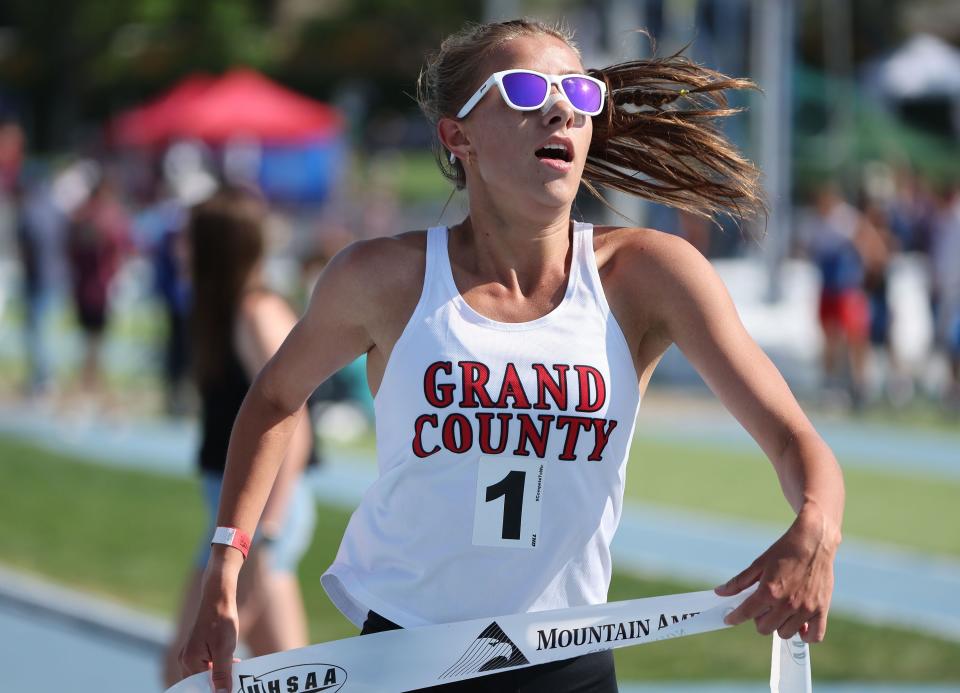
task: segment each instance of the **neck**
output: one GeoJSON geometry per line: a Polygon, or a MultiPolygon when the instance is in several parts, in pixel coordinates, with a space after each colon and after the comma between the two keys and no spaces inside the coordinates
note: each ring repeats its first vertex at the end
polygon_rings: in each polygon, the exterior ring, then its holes
{"type": "Polygon", "coordinates": [[[515,284],[523,288],[538,284],[543,277],[560,267],[563,272],[570,245],[570,212],[572,204],[550,209],[537,208],[526,214],[518,214],[501,208],[487,200],[481,200],[470,194],[470,214],[455,230],[451,237],[451,248],[457,263],[471,271],[508,285],[515,284]]]}
{"type": "Polygon", "coordinates": [[[482,208],[479,213],[472,212],[452,233],[450,239],[450,254],[452,262],[466,271],[479,284],[494,282],[526,297],[545,290],[551,294],[553,285],[565,285],[571,245],[569,208],[548,223],[527,219],[505,218],[482,208]]]}

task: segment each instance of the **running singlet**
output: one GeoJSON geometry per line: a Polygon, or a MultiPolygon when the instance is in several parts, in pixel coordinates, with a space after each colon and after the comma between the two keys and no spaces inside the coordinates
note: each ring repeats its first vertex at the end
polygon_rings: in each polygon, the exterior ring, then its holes
{"type": "Polygon", "coordinates": [[[321,581],[334,604],[359,628],[372,610],[405,628],[481,617],[605,603],[611,574],[610,542],[620,520],[627,458],[639,403],[638,378],[625,338],[604,297],[593,250],[592,225],[575,223],[569,281],[562,303],[542,318],[522,323],[502,323],[480,315],[469,307],[456,288],[449,260],[446,227],[428,230],[424,285],[420,300],[391,354],[375,402],[379,475],[352,516],[334,562],[321,581]]]}

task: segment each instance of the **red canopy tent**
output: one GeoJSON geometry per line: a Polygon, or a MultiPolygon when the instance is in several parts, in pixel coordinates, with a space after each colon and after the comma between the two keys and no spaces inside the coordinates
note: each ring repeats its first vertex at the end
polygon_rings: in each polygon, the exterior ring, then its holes
{"type": "Polygon", "coordinates": [[[203,94],[184,114],[184,118],[179,124],[180,133],[217,143],[239,136],[248,136],[270,143],[290,143],[327,134],[331,135],[340,131],[343,122],[339,112],[331,107],[291,91],[250,70],[236,70],[226,75],[203,94]]]}
{"type": "Polygon", "coordinates": [[[208,75],[199,74],[188,77],[179,82],[164,94],[144,105],[122,113],[113,120],[110,126],[112,138],[118,145],[130,147],[151,147],[161,144],[170,138],[171,125],[176,122],[185,108],[194,103],[215,83],[216,79],[208,75]]]}
{"type": "Polygon", "coordinates": [[[271,144],[291,144],[338,134],[342,128],[342,116],[334,108],[296,93],[249,69],[236,69],[218,79],[197,75],[186,78],[165,95],[145,106],[120,115],[113,124],[116,141],[122,145],[140,147],[155,146],[176,138],[198,138],[213,144],[221,144],[233,138],[247,137],[271,144]]]}

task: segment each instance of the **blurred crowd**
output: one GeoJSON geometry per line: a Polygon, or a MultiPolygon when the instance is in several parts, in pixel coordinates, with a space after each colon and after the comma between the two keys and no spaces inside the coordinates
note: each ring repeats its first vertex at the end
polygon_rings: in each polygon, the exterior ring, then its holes
{"type": "MultiPolygon", "coordinates": [[[[109,383],[110,366],[104,353],[105,337],[112,328],[124,273],[138,273],[136,284],[149,286],[149,320],[162,320],[164,326],[147,330],[162,341],[154,346],[164,387],[163,408],[168,415],[181,416],[197,411],[197,396],[191,380],[190,317],[192,293],[185,231],[191,210],[226,185],[239,185],[262,198],[253,181],[231,180],[228,171],[214,171],[201,148],[183,144],[168,148],[146,185],[143,165],[131,177],[129,164],[110,159],[72,158],[52,164],[27,157],[23,132],[15,122],[0,123],[0,206],[7,211],[0,218],[0,253],[11,255],[13,271],[5,274],[12,291],[0,304],[0,314],[8,323],[18,304],[22,315],[23,396],[39,404],[70,400],[71,406],[98,412],[116,405],[109,383]],[[64,312],[70,313],[69,324],[82,337],[76,373],[64,370],[61,340],[64,312]]],[[[313,214],[306,234],[294,228],[300,220],[295,211],[272,206],[266,226],[269,259],[265,270],[270,286],[281,292],[297,310],[303,308],[318,272],[329,258],[356,237],[332,202],[323,215],[313,214]]],[[[336,429],[364,430],[372,413],[361,364],[356,362],[321,387],[316,394],[314,411],[324,412],[324,404],[350,403],[350,412],[331,407],[336,429]]],[[[365,208],[362,218],[374,229],[391,204],[388,184],[382,201],[365,208]]]]}
{"type": "MultiPolygon", "coordinates": [[[[189,209],[209,197],[230,174],[229,167],[212,168],[199,152],[185,145],[173,145],[148,176],[91,159],[77,159],[47,168],[27,157],[23,132],[14,121],[0,124],[0,195],[12,213],[5,215],[16,239],[17,277],[23,316],[24,394],[40,399],[62,390],[52,349],[53,322],[65,295],[83,342],[78,373],[68,386],[95,402],[104,392],[103,341],[111,320],[111,306],[121,268],[135,257],[151,274],[152,292],[164,322],[161,367],[166,412],[178,416],[195,409],[190,377],[188,326],[191,294],[182,234],[189,209]]],[[[820,282],[819,303],[812,308],[822,330],[822,393],[838,395],[854,410],[882,401],[903,407],[921,393],[954,412],[960,410],[960,180],[933,184],[908,171],[880,167],[886,174],[867,176],[858,196],[846,196],[841,186],[828,181],[810,190],[801,202],[793,231],[795,251],[816,267],[820,282]],[[925,270],[930,322],[934,327],[927,360],[941,364],[933,383],[921,377],[916,362],[902,358],[891,335],[899,317],[896,302],[891,300],[891,277],[903,257],[914,258],[925,270]],[[880,373],[880,387],[868,385],[869,373],[880,373]]],[[[270,251],[274,271],[266,271],[272,285],[301,310],[318,271],[333,254],[353,239],[393,233],[402,216],[385,166],[373,168],[364,188],[340,196],[357,200],[350,205],[334,198],[305,216],[279,204],[272,207],[270,251]]],[[[371,413],[362,363],[357,363],[323,386],[316,398],[329,402],[353,402],[361,417],[336,418],[335,431],[363,429],[371,413]]]]}
{"type": "Polygon", "coordinates": [[[846,393],[854,410],[869,404],[868,369],[871,358],[881,360],[881,394],[894,406],[904,405],[915,395],[919,373],[899,355],[893,335],[894,320],[901,318],[891,300],[892,275],[901,259],[909,255],[919,260],[926,273],[927,306],[933,328],[927,362],[938,360],[946,365],[929,393],[951,411],[960,411],[960,179],[933,185],[905,170],[895,174],[881,166],[879,175],[869,177],[855,201],[846,199],[837,183],[825,182],[814,188],[800,214],[795,235],[797,252],[815,264],[820,282],[818,317],[823,336],[822,365],[822,390],[846,393]]]}

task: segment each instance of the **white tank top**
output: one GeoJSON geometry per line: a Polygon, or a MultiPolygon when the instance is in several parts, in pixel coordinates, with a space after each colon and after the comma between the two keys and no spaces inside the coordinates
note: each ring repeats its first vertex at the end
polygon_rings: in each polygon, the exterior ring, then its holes
{"type": "Polygon", "coordinates": [[[546,316],[525,323],[502,323],[480,315],[465,302],[454,283],[445,226],[428,230],[424,284],[420,299],[389,359],[375,401],[378,477],[352,515],[334,563],[321,579],[332,602],[358,627],[372,610],[405,628],[496,615],[605,603],[611,575],[610,543],[621,515],[626,463],[639,403],[638,379],[627,343],[604,297],[593,250],[592,225],[575,223],[569,282],[562,302],[546,316]]]}

